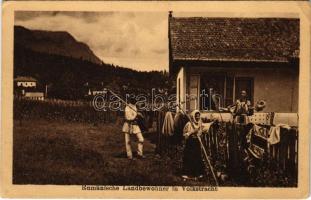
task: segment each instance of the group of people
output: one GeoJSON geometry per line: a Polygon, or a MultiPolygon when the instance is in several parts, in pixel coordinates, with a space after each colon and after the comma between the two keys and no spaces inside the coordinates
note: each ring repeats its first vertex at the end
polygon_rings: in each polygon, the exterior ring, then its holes
{"type": "MultiPolygon", "coordinates": [[[[203,133],[209,130],[205,130],[201,119],[201,114],[199,110],[195,110],[191,112],[190,117],[191,120],[187,122],[183,129],[183,135],[185,139],[185,144],[183,152],[183,163],[182,176],[184,179],[191,178],[202,178],[204,173],[204,163],[201,155],[202,148],[200,143],[198,139],[203,133]]],[[[125,121],[122,130],[125,136],[125,142],[126,152],[127,158],[131,160],[135,159],[132,152],[131,143],[131,137],[136,136],[138,141],[137,154],[137,158],[144,159],[145,157],[143,153],[143,146],[144,138],[140,127],[137,118],[142,115],[138,111],[133,99],[126,105],[125,112],[125,121]]],[[[242,116],[247,113],[248,113],[251,105],[247,97],[246,91],[243,90],[241,93],[241,98],[238,99],[234,107],[234,112],[233,116],[242,116]]]]}

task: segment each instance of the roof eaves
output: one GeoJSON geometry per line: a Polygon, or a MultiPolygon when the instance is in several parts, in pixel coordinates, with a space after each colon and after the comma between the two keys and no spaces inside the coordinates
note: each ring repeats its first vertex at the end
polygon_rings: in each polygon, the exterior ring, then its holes
{"type": "Polygon", "coordinates": [[[281,63],[285,63],[289,61],[286,59],[273,60],[261,59],[237,59],[231,58],[233,59],[227,58],[190,58],[178,57],[174,57],[174,61],[178,60],[181,61],[215,61],[232,62],[266,62],[281,63]]]}

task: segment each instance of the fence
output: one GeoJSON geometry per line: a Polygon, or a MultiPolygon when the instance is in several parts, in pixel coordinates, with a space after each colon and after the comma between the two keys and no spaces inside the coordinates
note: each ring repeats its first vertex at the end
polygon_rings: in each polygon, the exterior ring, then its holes
{"type": "MultiPolygon", "coordinates": [[[[294,127],[290,129],[280,128],[280,140],[277,144],[271,145],[267,142],[267,136],[271,125],[263,125],[266,132],[266,138],[262,137],[252,137],[252,145],[256,144],[262,147],[264,154],[262,158],[257,159],[251,156],[250,149],[250,145],[247,136],[250,131],[253,127],[253,124],[243,124],[228,122],[214,121],[208,133],[203,135],[203,142],[216,171],[219,172],[226,172],[238,185],[253,186],[297,186],[298,164],[298,129],[294,127]]],[[[182,143],[180,138],[183,134],[177,131],[171,136],[163,135],[161,131],[165,112],[158,112],[157,123],[158,142],[157,143],[157,152],[162,155],[167,155],[176,158],[180,158],[182,153],[182,143]]]]}
{"type": "MultiPolygon", "coordinates": [[[[244,183],[248,180],[251,184],[256,185],[260,184],[260,180],[266,186],[296,186],[297,182],[298,168],[298,128],[293,128],[289,129],[280,128],[280,140],[277,144],[270,145],[267,140],[267,137],[261,137],[255,134],[252,139],[251,146],[247,143],[247,139],[246,137],[252,127],[249,125],[230,123],[226,123],[226,130],[228,146],[228,153],[227,164],[229,173],[235,177],[239,182],[244,183]],[[248,154],[252,151],[252,146],[255,147],[253,152],[259,151],[257,155],[258,158],[253,157],[252,161],[248,154]],[[265,152],[261,157],[260,155],[260,151],[265,152]],[[279,179],[272,182],[270,180],[275,178],[279,179]]],[[[267,134],[272,126],[265,126],[264,129],[267,134]]]]}
{"type": "Polygon", "coordinates": [[[92,102],[74,101],[68,101],[52,99],[48,99],[43,101],[39,101],[23,99],[19,99],[15,98],[14,101],[14,119],[18,120],[33,119],[59,120],[63,120],[75,122],[85,122],[94,123],[101,122],[105,123],[117,121],[120,116],[122,116],[122,113],[115,111],[96,111],[92,106],[92,102]]]}
{"type": "MultiPolygon", "coordinates": [[[[46,99],[42,101],[31,100],[29,99],[15,98],[14,101],[13,115],[14,119],[20,121],[30,119],[43,119],[51,121],[59,120],[64,121],[76,122],[97,123],[122,123],[124,118],[124,111],[115,111],[108,109],[105,111],[98,111],[93,108],[92,102],[88,101],[71,101],[55,99],[46,99]]],[[[156,112],[150,111],[141,111],[145,118],[145,125],[147,129],[153,125],[154,116],[156,116],[156,112]]]]}

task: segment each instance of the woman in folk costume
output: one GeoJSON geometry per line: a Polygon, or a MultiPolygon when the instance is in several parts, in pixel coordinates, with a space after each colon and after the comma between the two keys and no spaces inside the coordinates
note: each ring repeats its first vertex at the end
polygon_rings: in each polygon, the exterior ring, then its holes
{"type": "Polygon", "coordinates": [[[253,110],[251,108],[251,104],[250,100],[247,99],[247,94],[245,90],[242,90],[241,93],[240,98],[236,100],[236,105],[234,113],[235,116],[238,116],[237,121],[241,123],[245,123],[246,117],[247,116],[252,114],[253,110]]]}
{"type": "Polygon", "coordinates": [[[183,134],[186,140],[185,148],[184,149],[183,162],[182,177],[186,179],[187,178],[201,178],[203,177],[204,169],[204,164],[201,155],[201,147],[197,137],[200,137],[202,133],[202,126],[201,115],[199,111],[198,110],[194,110],[191,114],[191,120],[192,122],[189,121],[185,126],[183,132],[183,134]]]}
{"type": "Polygon", "coordinates": [[[128,159],[133,159],[133,156],[131,146],[131,136],[135,134],[138,140],[138,145],[137,154],[138,158],[144,158],[143,153],[143,145],[144,139],[140,128],[137,122],[137,117],[138,113],[136,105],[134,100],[131,100],[131,102],[125,106],[125,121],[123,126],[122,131],[125,135],[125,141],[126,151],[128,159]]]}

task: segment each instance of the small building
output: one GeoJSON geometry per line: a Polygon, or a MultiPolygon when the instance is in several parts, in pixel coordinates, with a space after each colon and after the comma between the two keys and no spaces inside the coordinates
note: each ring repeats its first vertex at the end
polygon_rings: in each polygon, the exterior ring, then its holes
{"type": "Polygon", "coordinates": [[[37,85],[37,80],[35,78],[23,76],[20,76],[14,79],[14,81],[16,86],[19,87],[26,87],[24,88],[32,87],[36,87],[37,85]]]}
{"type": "Polygon", "coordinates": [[[221,18],[199,17],[173,17],[171,12],[169,15],[169,29],[168,33],[169,41],[169,69],[170,75],[176,78],[177,87],[176,88],[177,99],[178,103],[182,103],[183,108],[189,110],[197,109],[204,110],[211,110],[210,98],[201,98],[204,93],[210,96],[210,94],[217,94],[220,98],[220,103],[222,107],[226,107],[234,103],[242,90],[246,90],[249,98],[253,104],[260,100],[265,100],[267,105],[264,112],[298,113],[298,107],[299,57],[299,19],[289,18],[221,18]]]}
{"type": "Polygon", "coordinates": [[[39,88],[38,90],[38,82],[35,78],[26,76],[18,76],[18,77],[14,79],[14,93],[15,97],[20,98],[34,100],[44,100],[45,98],[45,93],[41,92],[39,88]]]}
{"type": "Polygon", "coordinates": [[[44,100],[44,93],[42,92],[26,92],[24,96],[23,97],[23,98],[33,100],[44,100]]]}

